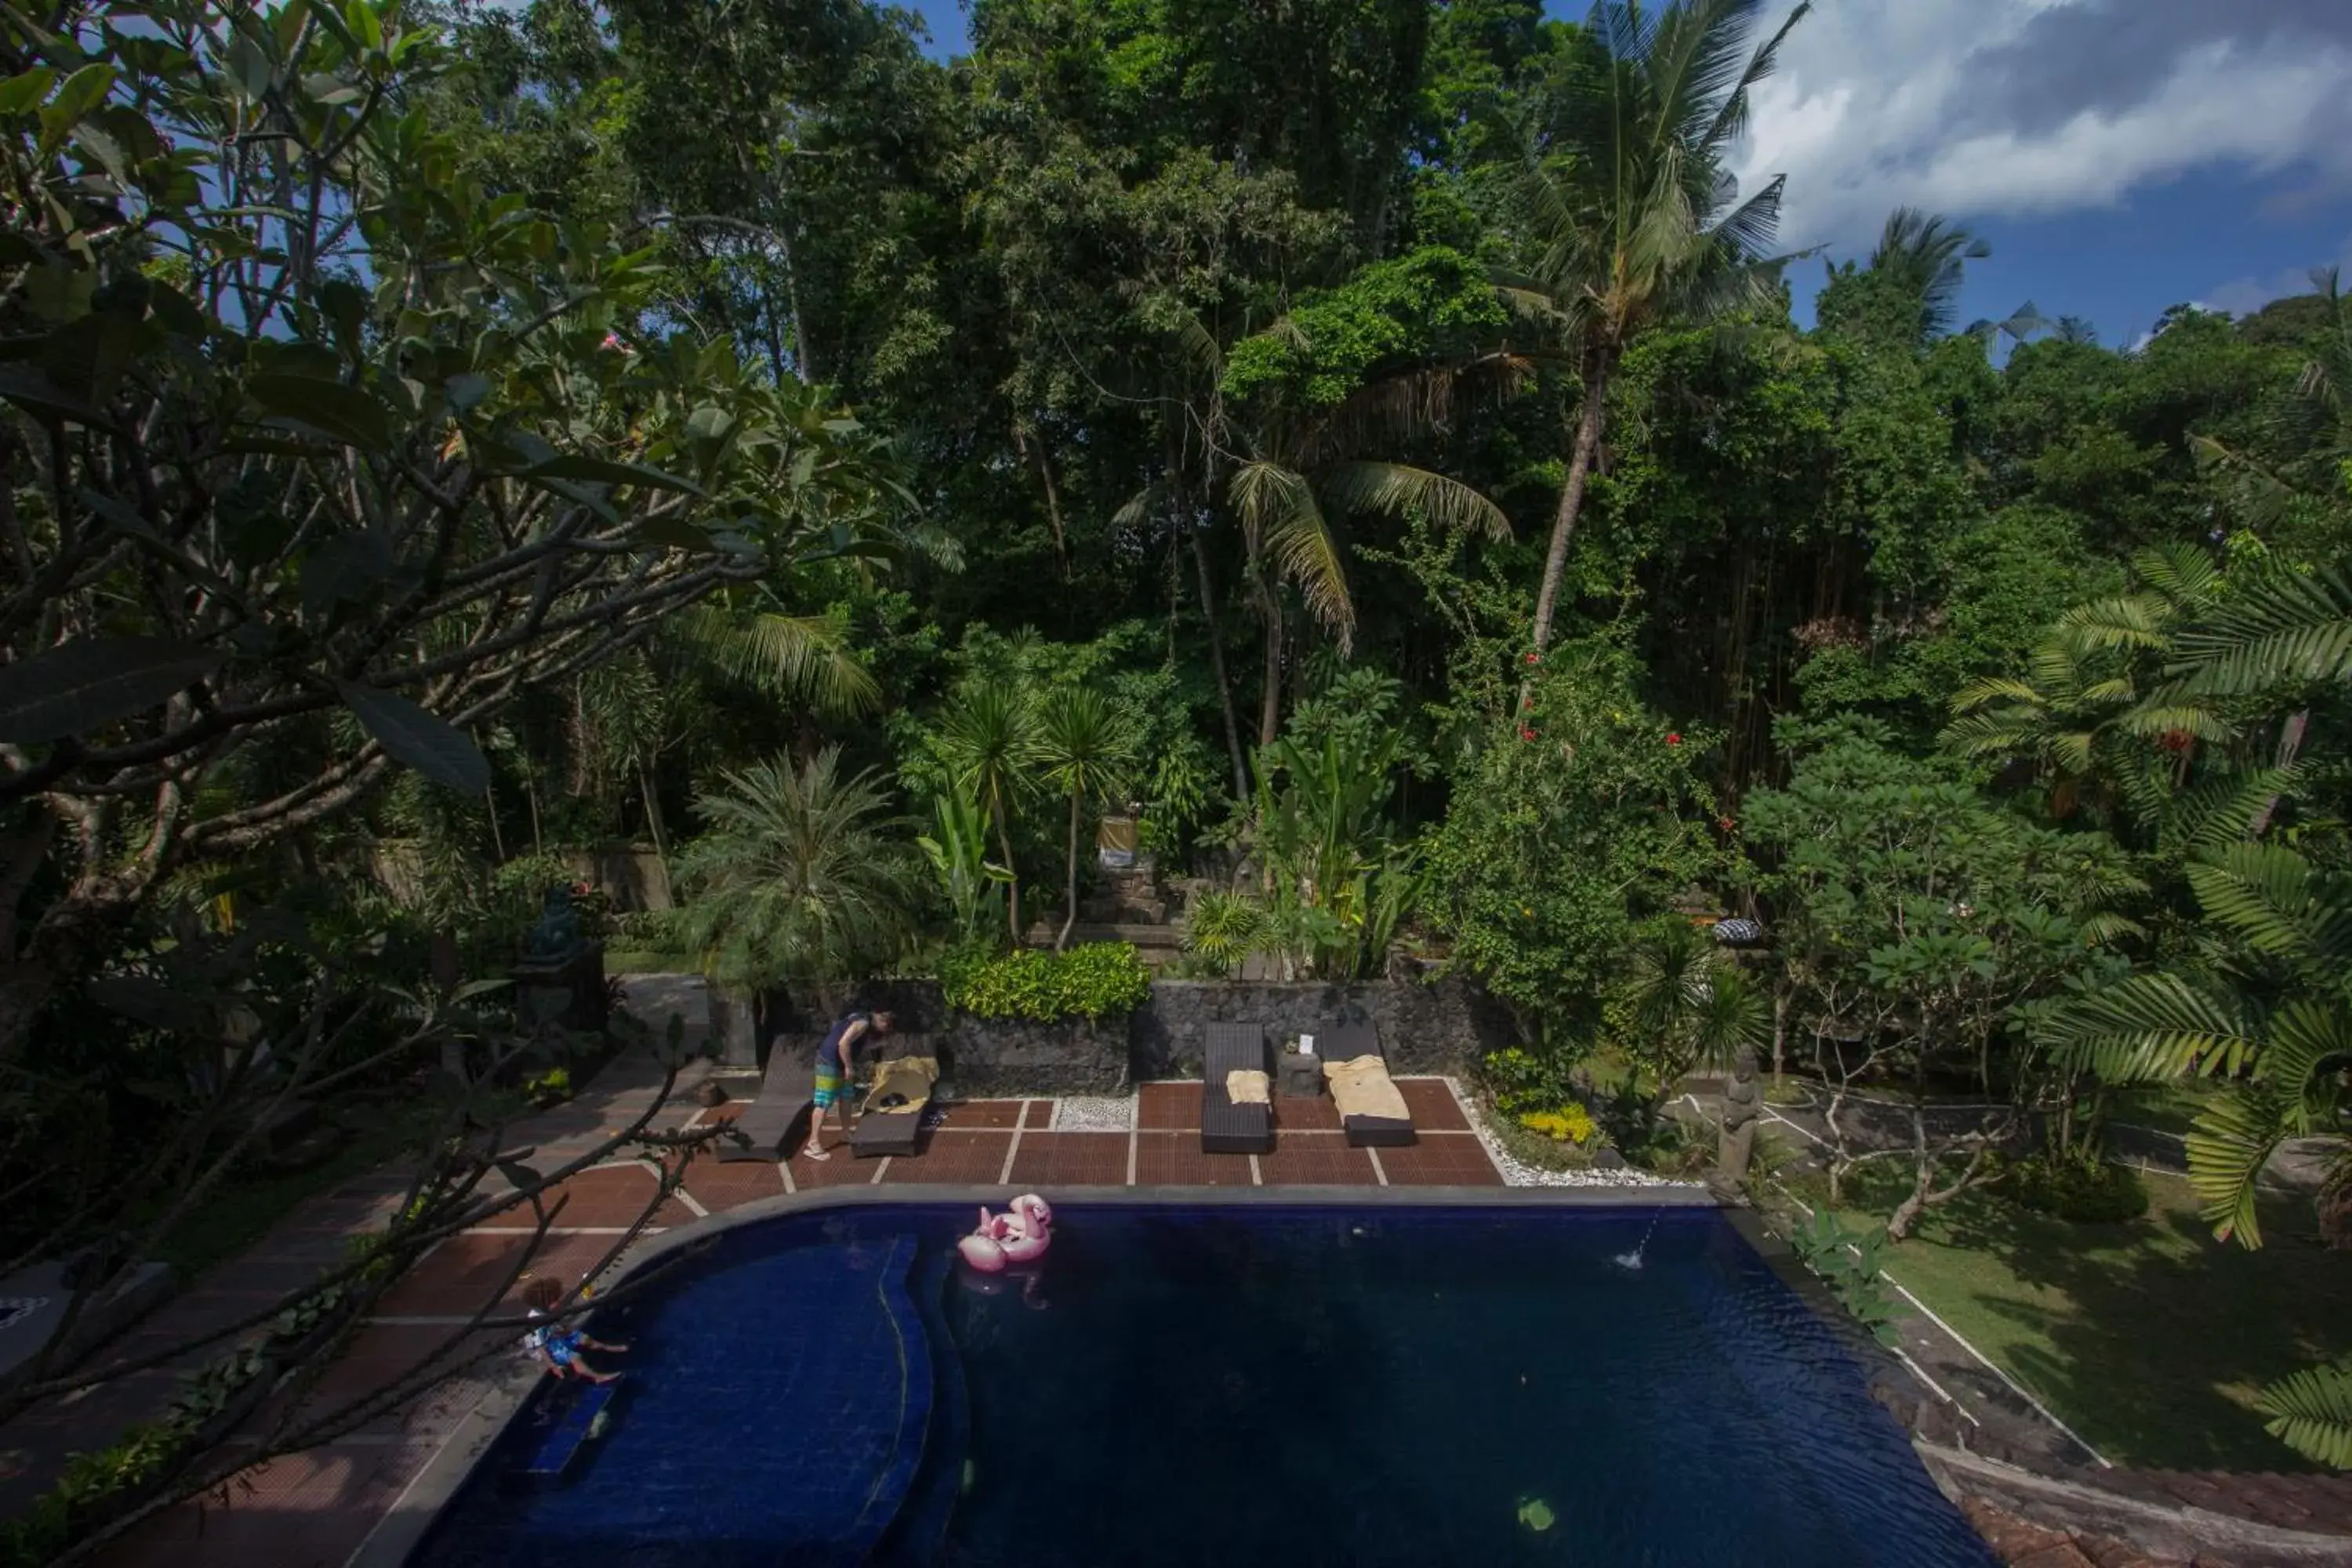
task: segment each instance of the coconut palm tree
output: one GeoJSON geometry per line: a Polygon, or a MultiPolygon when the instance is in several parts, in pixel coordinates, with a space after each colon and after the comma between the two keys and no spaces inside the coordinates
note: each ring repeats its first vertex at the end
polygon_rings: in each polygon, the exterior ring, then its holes
{"type": "Polygon", "coordinates": [[[1990,245],[1945,218],[1908,206],[1897,207],[1886,220],[1869,265],[1871,272],[1893,280],[1917,307],[1916,339],[1922,345],[1949,331],[1965,274],[1965,261],[1990,257],[1990,245]]]}
{"type": "Polygon", "coordinates": [[[681,879],[689,897],[676,917],[677,928],[713,980],[756,991],[783,984],[809,987],[829,1003],[840,984],[895,957],[904,944],[919,896],[919,882],[905,831],[874,771],[843,778],[836,747],[797,767],[782,758],[722,775],[722,788],[698,796],[695,807],[706,831],[680,854],[681,879]]]}
{"type": "Polygon", "coordinates": [[[939,738],[957,791],[978,803],[993,827],[1008,879],[1005,883],[1011,941],[1017,945],[1023,931],[1017,871],[1008,829],[1015,805],[1030,787],[1031,771],[1037,760],[1037,715],[1024,693],[1007,683],[991,680],[974,686],[947,715],[939,738]]]}
{"type": "Polygon", "coordinates": [[[1045,778],[1067,798],[1069,805],[1065,915],[1055,943],[1056,952],[1066,948],[1076,922],[1081,826],[1087,807],[1112,798],[1125,789],[1136,757],[1134,737],[1123,716],[1099,691],[1079,686],[1056,691],[1046,700],[1037,720],[1034,759],[1045,778]]]}
{"type": "Polygon", "coordinates": [[[1664,317],[1703,320],[1756,307],[1775,299],[1781,263],[1763,257],[1776,232],[1783,182],[1780,178],[1741,201],[1725,165],[1748,121],[1749,91],[1773,70],[1779,47],[1811,7],[1801,2],[1761,46],[1745,50],[1762,0],[1679,0],[1657,9],[1629,0],[1596,5],[1584,34],[1596,56],[1563,93],[1547,100],[1525,135],[1525,168],[1516,183],[1521,268],[1496,276],[1505,300],[1571,368],[1580,384],[1580,407],[1539,591],[1531,645],[1538,653],[1548,645],[1565,564],[1603,431],[1607,389],[1634,336],[1664,317]]]}

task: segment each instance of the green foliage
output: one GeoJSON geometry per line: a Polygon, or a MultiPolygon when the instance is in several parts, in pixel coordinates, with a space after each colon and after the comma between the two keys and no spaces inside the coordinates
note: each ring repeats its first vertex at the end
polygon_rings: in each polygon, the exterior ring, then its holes
{"type": "Polygon", "coordinates": [[[1883,1345],[1895,1348],[1901,1342],[1895,1324],[1899,1309],[1882,1278],[1881,1255],[1888,1237],[1884,1226],[1863,1231],[1849,1227],[1825,1208],[1813,1210],[1806,1223],[1792,1229],[1789,1239],[1805,1265],[1831,1289],[1845,1310],[1883,1345]]]}
{"type": "Polygon", "coordinates": [[[2002,1163],[1993,1180],[1994,1187],[2021,1207],[2077,1223],[2113,1224],[2136,1219],[2147,1213],[2150,1202],[2145,1184],[2129,1166],[2081,1155],[2042,1152],[2002,1163]]]}
{"type": "Polygon", "coordinates": [[[2257,1409],[2272,1418],[2265,1428],[2301,1455],[2338,1469],[2352,1469],[2352,1363],[2307,1369],[2265,1386],[2257,1396],[2257,1409]]]}
{"type": "Polygon", "coordinates": [[[1500,1112],[1507,1116],[1554,1111],[1580,1102],[1573,1077],[1574,1062],[1564,1050],[1513,1047],[1486,1054],[1479,1063],[1479,1075],[1500,1112]]]}
{"type": "Polygon", "coordinates": [[[1150,973],[1134,947],[1125,942],[1081,943],[1060,952],[1027,949],[1001,956],[961,953],[941,967],[941,982],[947,1004],[979,1017],[1054,1022],[1075,1018],[1094,1020],[1131,1012],[1150,998],[1150,973]]]}
{"type": "Polygon", "coordinates": [[[1496,333],[1508,321],[1481,266],[1444,247],[1425,247],[1399,258],[1366,266],[1340,288],[1312,296],[1292,309],[1282,326],[1236,342],[1226,357],[1221,388],[1230,399],[1277,398],[1311,407],[1336,407],[1390,370],[1446,357],[1496,333]]]}
{"type": "Polygon", "coordinates": [[[1521,1013],[1533,1038],[1589,1037],[1599,1023],[1599,999],[1618,979],[1617,963],[1636,932],[1694,882],[1706,883],[1724,864],[1711,830],[1712,793],[1701,775],[1714,736],[1681,732],[1635,695],[1633,661],[1618,647],[1597,644],[1557,647],[1531,674],[1528,710],[1485,731],[1482,750],[1453,770],[1451,809],[1424,840],[1431,921],[1452,943],[1450,966],[1475,975],[1521,1013]]]}
{"type": "Polygon", "coordinates": [[[1557,1142],[1585,1145],[1591,1142],[1598,1131],[1598,1125],[1590,1113],[1580,1104],[1570,1104],[1559,1110],[1520,1112],[1517,1119],[1520,1126],[1557,1142]]]}
{"type": "Polygon", "coordinates": [[[675,919],[675,931],[714,980],[750,991],[796,984],[825,994],[896,958],[907,941],[917,894],[908,845],[873,773],[843,777],[837,751],[828,750],[800,768],[780,760],[723,775],[723,788],[700,796],[696,804],[708,829],[680,858],[679,875],[690,897],[675,919]]]}

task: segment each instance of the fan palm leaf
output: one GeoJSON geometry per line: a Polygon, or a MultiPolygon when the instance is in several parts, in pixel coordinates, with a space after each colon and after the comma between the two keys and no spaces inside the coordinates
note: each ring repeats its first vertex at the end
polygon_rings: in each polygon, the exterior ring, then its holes
{"type": "Polygon", "coordinates": [[[1295,583],[1311,615],[1336,637],[1344,653],[1351,645],[1355,612],[1347,580],[1343,553],[1306,476],[1284,465],[1262,459],[1242,465],[1229,486],[1251,554],[1265,558],[1277,579],[1295,583]]]}
{"type": "Polygon", "coordinates": [[[2182,632],[2176,640],[2178,658],[2171,670],[2189,693],[2210,696],[2249,696],[2293,685],[2352,680],[2352,582],[2340,570],[2305,576],[2280,571],[2235,584],[2231,595],[2200,624],[2182,632]]]}
{"type": "Polygon", "coordinates": [[[2121,1085],[2158,1081],[2198,1071],[2236,1073],[2259,1053],[2263,1039],[2262,1023],[2237,997],[2215,994],[2178,975],[2161,973],[2135,975],[2070,1002],[2048,1015],[2039,1032],[2063,1067],[2092,1072],[2106,1082],[2121,1085]]]}
{"type": "Polygon", "coordinates": [[[835,614],[799,616],[761,611],[741,612],[706,603],[689,607],[669,628],[669,634],[728,679],[774,700],[801,702],[827,718],[850,718],[877,710],[883,699],[879,684],[856,656],[845,620],[835,614]]]}
{"type": "Polygon", "coordinates": [[[2339,1469],[2352,1468],[2352,1362],[2327,1366],[2308,1368],[2265,1385],[2257,1397],[2257,1409],[2272,1418],[2265,1429],[2307,1458],[2339,1469]]]}
{"type": "Polygon", "coordinates": [[[2186,873],[2207,916],[2235,932],[2256,951],[2283,958],[2315,980],[2337,976],[2352,960],[2352,895],[2339,879],[2323,874],[2296,851],[2273,844],[2238,843],[2189,867],[2186,873]]]}

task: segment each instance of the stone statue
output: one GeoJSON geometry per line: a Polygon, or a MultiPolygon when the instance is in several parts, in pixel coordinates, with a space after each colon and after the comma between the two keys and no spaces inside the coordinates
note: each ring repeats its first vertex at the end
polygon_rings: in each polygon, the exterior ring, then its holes
{"type": "Polygon", "coordinates": [[[545,896],[541,917],[528,937],[525,949],[526,961],[536,963],[563,963],[578,954],[586,944],[581,931],[579,918],[571,889],[560,885],[551,888],[545,896]]]}
{"type": "Polygon", "coordinates": [[[1752,1157],[1756,1122],[1759,1115],[1757,1054],[1752,1047],[1742,1044],[1736,1056],[1732,1075],[1726,1087],[1724,1115],[1718,1150],[1717,1171],[1723,1182],[1735,1184],[1745,1179],[1752,1157]]]}

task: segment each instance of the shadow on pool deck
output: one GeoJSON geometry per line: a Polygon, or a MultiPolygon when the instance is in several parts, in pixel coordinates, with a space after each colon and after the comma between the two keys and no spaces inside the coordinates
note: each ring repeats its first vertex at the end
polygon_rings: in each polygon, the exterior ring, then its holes
{"type": "MultiPolygon", "coordinates": [[[[1422,1136],[1413,1146],[1372,1150],[1349,1147],[1327,1100],[1276,1101],[1276,1148],[1265,1156],[1204,1154],[1200,1149],[1198,1082],[1146,1083],[1133,1096],[1129,1131],[1053,1130],[1054,1100],[973,1100],[948,1107],[911,1156],[856,1160],[829,1130],[830,1159],[814,1163],[796,1153],[782,1164],[698,1160],[649,1228],[654,1235],[687,1228],[751,1201],[851,1185],[963,1185],[1059,1190],[1136,1186],[1501,1187],[1504,1183],[1444,1079],[1399,1079],[1422,1136]]],[[[94,1560],[105,1568],[302,1568],[345,1563],[443,1449],[495,1429],[475,1411],[523,1364],[495,1346],[491,1356],[339,1441],[243,1472],[220,1497],[173,1508],[144,1521],[94,1560]]],[[[444,1242],[390,1293],[323,1374],[313,1397],[352,1397],[441,1353],[528,1246],[528,1219],[511,1215],[444,1242]]],[[[156,1345],[256,1306],[343,1258],[343,1238],[384,1224],[403,1185],[396,1173],[378,1173],[302,1205],[247,1256],[223,1267],[147,1321],[138,1339],[156,1345]]],[[[26,1498],[47,1484],[67,1454],[109,1447],[129,1424],[159,1415],[177,1385],[160,1372],[0,1428],[0,1449],[17,1449],[27,1470],[16,1478],[26,1498]]],[[[531,1261],[534,1271],[574,1277],[601,1258],[656,1194],[651,1169],[615,1161],[571,1180],[560,1227],[531,1261]]],[[[572,1100],[515,1126],[513,1141],[538,1146],[542,1165],[579,1155],[645,1110],[660,1081],[649,1058],[618,1058],[572,1100]]],[[[741,1102],[697,1110],[683,1081],[663,1124],[732,1119],[741,1102]]]]}

